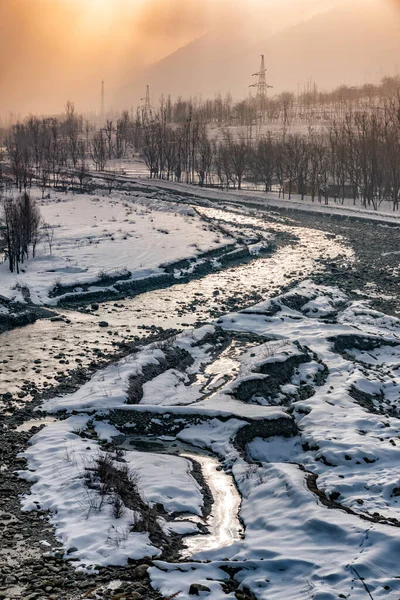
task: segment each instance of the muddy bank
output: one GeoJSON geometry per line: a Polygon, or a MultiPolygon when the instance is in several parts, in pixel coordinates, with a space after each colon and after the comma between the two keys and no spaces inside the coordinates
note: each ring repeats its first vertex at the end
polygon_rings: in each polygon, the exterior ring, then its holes
{"type": "Polygon", "coordinates": [[[40,319],[61,319],[56,308],[63,309],[83,310],[91,305],[95,311],[99,303],[119,301],[154,291],[167,289],[177,284],[186,284],[222,270],[228,269],[254,261],[263,256],[271,255],[278,246],[295,241],[287,237],[262,248],[258,255],[251,254],[247,247],[237,247],[236,244],[204,253],[193,259],[186,259],[162,266],[164,273],[159,274],[136,280],[130,279],[131,274],[108,277],[89,284],[75,284],[68,287],[58,283],[49,295],[53,298],[58,298],[57,308],[34,305],[30,302],[26,304],[5,302],[0,304],[6,312],[0,314],[0,334],[18,328],[33,324],[40,319]],[[106,289],[95,291],[87,291],[94,286],[106,289]],[[75,292],[76,288],[80,288],[80,292],[75,292]]]}
{"type": "Polygon", "coordinates": [[[323,506],[333,510],[339,510],[345,512],[350,515],[355,516],[365,521],[387,525],[394,527],[400,528],[400,522],[397,518],[385,517],[377,512],[370,514],[367,512],[357,512],[345,505],[340,503],[340,493],[334,492],[329,496],[324,492],[318,488],[318,475],[307,470],[299,464],[299,468],[305,473],[305,479],[308,490],[316,496],[323,506]]]}

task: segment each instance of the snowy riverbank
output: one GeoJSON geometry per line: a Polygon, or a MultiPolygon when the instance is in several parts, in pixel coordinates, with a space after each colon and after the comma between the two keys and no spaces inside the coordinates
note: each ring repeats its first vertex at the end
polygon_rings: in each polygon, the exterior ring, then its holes
{"type": "Polygon", "coordinates": [[[40,243],[35,257],[22,265],[20,274],[10,273],[7,264],[0,265],[1,295],[4,299],[0,312],[6,312],[5,301],[25,303],[56,305],[64,288],[75,292],[100,291],[119,281],[138,280],[163,273],[162,265],[190,258],[195,258],[203,253],[220,248],[228,244],[234,244],[234,240],[223,235],[204,222],[193,209],[169,202],[160,203],[145,195],[132,192],[116,192],[109,195],[76,195],[56,193],[50,200],[37,200],[44,221],[49,224],[54,232],[51,249],[45,238],[40,243]]]}
{"type": "Polygon", "coordinates": [[[73,395],[53,399],[43,407],[50,411],[67,410],[66,419],[53,424],[34,436],[26,453],[29,470],[20,474],[34,484],[22,503],[26,510],[49,509],[60,541],[82,565],[123,563],[129,556],[135,559],[151,555],[155,560],[149,572],[154,586],[167,595],[179,592],[185,598],[191,585],[203,585],[204,597],[215,599],[238,596],[224,592],[225,569],[237,569],[232,578],[248,599],[247,588],[259,599],[307,598],[332,599],[341,595],[363,598],[366,584],[374,598],[395,598],[400,590],[397,568],[399,512],[398,430],[400,425],[399,379],[400,321],[370,309],[366,303],[351,301],[339,288],[319,286],[307,281],[287,293],[240,312],[228,314],[209,326],[181,334],[165,343],[153,345],[98,374],[73,395]],[[223,469],[232,475],[243,500],[239,514],[245,526],[244,538],[208,547],[205,539],[204,549],[196,545],[195,562],[170,564],[164,541],[158,543],[154,530],[137,528],[139,508],[122,491],[123,516],[116,516],[113,495],[101,488],[102,476],[94,464],[107,454],[112,472],[128,473],[146,506],[163,506],[157,520],[166,538],[173,531],[184,537],[194,531],[191,516],[201,515],[202,502],[197,484],[183,458],[175,459],[169,464],[155,452],[138,457],[137,450],[118,450],[119,441],[108,447],[111,440],[126,439],[137,434],[180,441],[205,449],[217,456],[223,469]],[[84,514],[88,526],[81,532],[84,514]]]}

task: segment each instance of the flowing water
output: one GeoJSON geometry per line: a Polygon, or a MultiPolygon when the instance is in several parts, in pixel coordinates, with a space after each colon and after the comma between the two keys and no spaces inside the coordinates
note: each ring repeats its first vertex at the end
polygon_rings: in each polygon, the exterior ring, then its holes
{"type": "Polygon", "coordinates": [[[155,327],[181,329],[212,320],[217,315],[229,311],[228,301],[233,298],[251,305],[257,297],[268,297],[277,292],[281,287],[299,279],[304,279],[321,269],[318,260],[346,255],[351,260],[350,252],[338,240],[331,239],[322,232],[268,221],[247,214],[231,213],[215,209],[202,209],[208,218],[229,223],[232,231],[232,221],[245,232],[269,232],[273,230],[297,235],[298,242],[280,247],[270,256],[224,270],[218,270],[200,279],[184,284],[177,284],[167,289],[153,291],[121,301],[101,303],[98,311],[90,314],[69,310],[58,311],[65,320],[58,321],[40,320],[32,325],[1,334],[0,379],[0,394],[8,392],[29,399],[29,392],[20,390],[28,382],[33,382],[39,387],[53,386],[73,369],[87,366],[104,353],[108,354],[116,351],[117,343],[124,341],[130,342],[137,336],[142,336],[155,327]],[[105,329],[99,326],[101,320],[109,323],[105,329]]]}
{"type": "Polygon", "coordinates": [[[227,547],[240,539],[243,533],[243,529],[238,518],[241,501],[241,497],[234,484],[232,477],[222,470],[219,463],[215,458],[207,456],[201,456],[191,453],[182,453],[181,456],[197,460],[201,465],[203,476],[209,487],[213,497],[213,504],[211,513],[206,523],[210,533],[205,535],[201,534],[187,537],[185,541],[186,550],[182,554],[182,558],[189,558],[197,553],[227,547]]]}
{"type": "MultiPolygon", "coordinates": [[[[125,450],[134,449],[143,452],[170,454],[178,455],[196,461],[200,464],[203,477],[213,497],[213,502],[210,514],[204,522],[208,529],[208,534],[202,533],[185,537],[184,543],[185,547],[181,554],[182,558],[187,559],[199,552],[214,550],[228,546],[241,538],[243,534],[243,528],[238,518],[241,502],[241,498],[231,475],[226,473],[221,467],[220,462],[208,452],[175,440],[168,440],[157,438],[144,438],[140,436],[128,436],[122,445],[125,450]]],[[[200,518],[185,515],[184,521],[192,520],[197,522],[200,518]]]]}
{"type": "MultiPolygon", "coordinates": [[[[352,257],[350,251],[343,246],[340,240],[311,229],[297,228],[275,220],[269,221],[244,213],[202,208],[201,212],[233,233],[249,238],[255,233],[268,238],[273,231],[293,235],[298,238],[291,243],[280,246],[272,255],[224,270],[218,270],[200,279],[184,284],[179,283],[167,289],[153,291],[122,301],[101,303],[98,310],[88,313],[70,310],[59,310],[61,320],[39,320],[35,324],[1,334],[0,377],[0,394],[11,392],[15,401],[21,404],[30,399],[29,384],[34,383],[39,389],[54,385],[78,367],[86,367],[103,356],[116,353],[120,342],[130,342],[159,328],[182,329],[211,321],[219,315],[230,311],[233,304],[250,305],[262,298],[268,298],[290,283],[305,279],[323,268],[321,260],[343,256],[350,261],[352,257]],[[107,323],[106,327],[99,326],[102,321],[107,323]]],[[[145,446],[131,439],[126,442],[126,449],[177,454],[198,462],[213,498],[211,512],[204,522],[209,532],[185,537],[185,547],[181,558],[189,558],[202,551],[218,549],[232,544],[241,538],[243,530],[238,517],[241,499],[231,476],[224,471],[216,457],[206,452],[178,442],[161,441],[145,446]]],[[[205,392],[212,395],[218,387],[231,378],[238,367],[235,357],[235,347],[231,345],[204,374],[205,392]]],[[[51,420],[46,418],[42,420],[29,420],[21,426],[20,431],[29,431],[36,426],[48,424],[51,420]]]]}

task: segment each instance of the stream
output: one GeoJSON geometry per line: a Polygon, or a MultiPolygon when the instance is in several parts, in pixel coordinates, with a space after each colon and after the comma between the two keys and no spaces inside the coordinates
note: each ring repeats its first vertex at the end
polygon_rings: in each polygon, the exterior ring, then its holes
{"type": "MultiPolygon", "coordinates": [[[[206,451],[176,440],[169,440],[157,438],[146,438],[138,436],[128,436],[121,447],[128,451],[133,449],[142,452],[147,452],[177,455],[198,462],[201,467],[203,477],[213,497],[213,502],[210,514],[205,521],[209,533],[187,536],[184,540],[185,550],[181,552],[182,559],[189,559],[198,552],[202,551],[214,550],[228,546],[241,538],[243,534],[243,528],[238,518],[241,502],[241,498],[231,475],[226,473],[221,467],[220,462],[210,453],[206,451]]],[[[184,521],[199,521],[199,517],[183,516],[184,521]]]]}
{"type": "MultiPolygon", "coordinates": [[[[68,310],[56,310],[62,319],[40,320],[31,325],[1,334],[2,348],[0,364],[0,394],[12,393],[12,405],[23,408],[37,390],[44,390],[64,381],[79,367],[84,369],[104,358],[119,354],[121,342],[132,343],[153,333],[159,328],[181,330],[211,321],[239,307],[249,306],[278,293],[282,288],[323,270],[323,260],[341,257],[350,263],[352,254],[339,239],[317,230],[295,227],[274,218],[269,220],[244,213],[201,208],[206,217],[227,228],[234,235],[249,238],[252,233],[268,239],[273,234],[289,234],[293,238],[289,243],[279,244],[275,252],[267,256],[263,255],[247,263],[219,270],[185,284],[178,283],[166,289],[156,290],[123,300],[99,303],[98,309],[90,311],[68,310]]],[[[226,473],[215,456],[192,446],[163,440],[143,445],[142,439],[141,450],[181,455],[200,464],[203,477],[212,495],[211,514],[203,521],[209,532],[186,536],[182,558],[186,559],[206,550],[214,550],[229,546],[241,538],[243,529],[238,517],[241,500],[231,475],[226,473]]],[[[207,392],[211,395],[235,368],[234,347],[227,350],[213,370],[205,374],[210,382],[207,392]]],[[[30,413],[19,428],[19,432],[30,431],[33,426],[48,424],[52,419],[34,422],[30,413]]],[[[126,449],[139,448],[140,440],[127,440],[126,449]]],[[[12,413],[11,403],[4,402],[3,411],[12,413]]]]}
{"type": "Polygon", "coordinates": [[[2,346],[0,365],[0,394],[10,393],[21,403],[31,399],[29,383],[39,389],[54,386],[78,367],[85,368],[103,356],[109,356],[116,353],[121,342],[131,343],[137,338],[153,332],[158,327],[182,330],[212,320],[220,315],[231,311],[232,304],[249,305],[279,292],[282,287],[322,270],[319,260],[344,256],[351,261],[351,252],[341,244],[340,239],[333,239],[324,233],[316,230],[294,227],[239,213],[232,214],[218,209],[202,209],[208,218],[231,224],[232,219],[244,230],[265,233],[282,232],[297,236],[297,242],[279,247],[271,256],[259,258],[247,263],[223,270],[218,270],[204,277],[185,284],[177,284],[166,289],[156,290],[131,298],[115,302],[100,303],[98,310],[89,314],[75,310],[56,310],[63,320],[40,320],[31,325],[1,334],[2,346]],[[98,325],[102,322],[108,323],[104,329],[98,325]]]}
{"type": "MultiPolygon", "coordinates": [[[[29,478],[36,465],[21,458],[38,427],[48,427],[43,434],[51,434],[51,423],[62,417],[34,411],[41,401],[40,392],[48,389],[47,398],[55,395],[53,388],[60,384],[62,396],[86,381],[74,374],[80,367],[85,376],[102,368],[102,364],[130,351],[130,345],[145,345],[148,337],[163,330],[183,330],[216,321],[221,316],[272,297],[296,283],[320,274],[317,281],[342,288],[342,279],[334,274],[358,269],[354,279],[349,277],[349,289],[357,291],[365,285],[358,272],[369,282],[370,253],[361,254],[363,261],[359,268],[359,246],[352,246],[346,233],[327,224],[327,232],[305,226],[301,228],[285,217],[242,209],[202,208],[198,211],[250,246],[276,235],[276,250],[235,266],[218,269],[186,284],[179,280],[169,288],[147,292],[133,298],[98,303],[97,307],[60,308],[56,319],[38,320],[35,324],[1,334],[0,379],[0,420],[3,426],[3,461],[0,465],[0,516],[5,527],[3,558],[9,563],[7,598],[37,597],[50,588],[53,597],[78,600],[94,589],[101,598],[144,597],[150,600],[180,596],[202,595],[208,588],[211,598],[233,597],[243,600],[277,595],[303,597],[346,594],[357,585],[364,591],[346,565],[356,564],[376,597],[379,588],[382,597],[398,585],[390,570],[385,570],[396,542],[393,522],[379,520],[378,512],[365,520],[364,509],[347,509],[345,495],[339,501],[331,499],[329,471],[310,472],[286,460],[286,449],[271,446],[271,464],[263,464],[259,472],[244,464],[234,470],[239,490],[231,473],[223,467],[231,461],[212,428],[197,428],[193,434],[183,435],[172,410],[185,394],[183,378],[175,395],[163,373],[150,378],[156,391],[166,384],[165,404],[159,408],[165,419],[149,418],[149,408],[143,407],[144,418],[131,419],[136,428],[121,428],[128,436],[105,438],[89,420],[86,430],[72,429],[68,434],[81,434],[80,447],[90,450],[95,444],[117,458],[119,447],[138,483],[135,487],[147,504],[155,505],[154,516],[166,537],[153,540],[156,548],[173,548],[156,560],[132,556],[127,564],[77,572],[74,554],[75,537],[68,545],[54,537],[54,525],[39,511],[21,511],[21,497],[32,492],[31,481],[14,477],[17,472],[28,467],[29,478]],[[165,435],[175,435],[219,451],[214,453],[165,435]],[[55,576],[64,583],[54,589],[46,582],[55,576]],[[132,577],[132,572],[148,568],[148,576],[132,577]],[[379,557],[377,575],[368,568],[379,557]],[[176,456],[188,460],[174,471],[173,462],[182,463],[176,456]],[[148,435],[132,435],[133,431],[152,433],[148,435]],[[386,539],[379,527],[387,527],[386,539]],[[311,589],[308,582],[321,586],[311,589]]],[[[204,343],[210,347],[210,362],[189,372],[188,387],[197,387],[208,419],[221,388],[243,374],[241,356],[245,353],[257,358],[247,346],[255,345],[252,337],[221,334],[231,330],[226,318],[222,333],[204,343]]],[[[395,433],[385,432],[384,455],[395,452],[395,433]]],[[[54,425],[57,435],[48,441],[50,450],[59,446],[62,421],[54,425]]],[[[299,343],[300,332],[294,315],[290,331],[290,342],[299,343]]],[[[284,316],[275,314],[269,332],[279,332],[284,316]]],[[[50,483],[57,469],[53,453],[48,459],[50,483]]],[[[61,458],[60,464],[77,473],[71,458],[61,458]]],[[[270,449],[268,445],[254,455],[254,461],[262,460],[270,449]]],[[[372,478],[375,460],[368,458],[368,476],[372,478]]],[[[202,419],[187,419],[188,427],[197,427],[202,419]]],[[[85,522],[79,518],[76,536],[78,540],[85,522]]],[[[374,249],[372,238],[357,232],[374,249]]],[[[46,447],[41,447],[37,455],[46,456],[46,447]]],[[[222,418],[222,434],[229,430],[222,418]]],[[[119,430],[118,414],[112,424],[119,430]]],[[[68,471],[64,481],[74,482],[68,471]]],[[[39,494],[35,505],[44,506],[39,494]]],[[[382,435],[379,414],[378,435],[382,435]]],[[[334,447],[338,442],[327,436],[334,447]]]]}

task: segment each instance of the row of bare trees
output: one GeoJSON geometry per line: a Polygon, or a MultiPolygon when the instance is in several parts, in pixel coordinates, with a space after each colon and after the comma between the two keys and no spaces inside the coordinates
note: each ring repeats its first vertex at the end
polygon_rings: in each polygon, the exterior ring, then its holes
{"type": "Polygon", "coordinates": [[[63,118],[48,118],[40,119],[34,116],[12,126],[4,138],[5,160],[0,161],[0,184],[3,188],[13,184],[20,192],[25,191],[34,183],[40,187],[44,196],[46,188],[59,186],[65,188],[73,186],[83,191],[90,180],[90,163],[92,162],[96,170],[103,171],[109,160],[123,158],[129,149],[134,147],[135,142],[139,143],[140,136],[137,132],[140,123],[131,121],[126,111],[115,123],[109,119],[103,128],[99,131],[75,112],[74,105],[68,101],[63,118]]]}
{"type": "Polygon", "coordinates": [[[288,125],[296,119],[304,120],[305,116],[320,118],[316,114],[320,111],[330,118],[338,115],[342,117],[345,111],[359,112],[360,108],[383,106],[388,99],[394,95],[400,86],[400,76],[384,77],[380,84],[365,84],[359,87],[343,85],[331,91],[320,91],[315,83],[309,82],[298,94],[288,91],[266,98],[262,104],[254,97],[248,97],[239,101],[234,101],[231,94],[222,95],[218,94],[213,98],[194,97],[186,98],[179,97],[176,101],[172,101],[170,95],[166,99],[161,97],[159,105],[155,111],[165,110],[166,123],[183,124],[191,117],[201,122],[214,123],[220,125],[236,125],[249,126],[261,122],[279,122],[283,125],[288,125]]]}
{"type": "Polygon", "coordinates": [[[144,127],[142,153],[151,177],[170,179],[203,185],[217,185],[221,187],[242,189],[244,182],[248,185],[263,185],[266,191],[276,188],[283,196],[298,193],[303,199],[307,194],[314,200],[324,198],[326,203],[329,195],[342,202],[347,198],[353,199],[354,203],[360,198],[362,205],[377,210],[384,200],[391,201],[394,210],[398,210],[400,199],[400,94],[393,97],[384,108],[360,113],[349,113],[343,120],[337,121],[323,131],[317,132],[309,129],[307,135],[293,134],[267,135],[254,140],[248,135],[240,134],[235,137],[230,130],[225,130],[220,140],[210,139],[206,125],[191,117],[180,126],[169,126],[164,113],[160,113],[144,127]]]}

